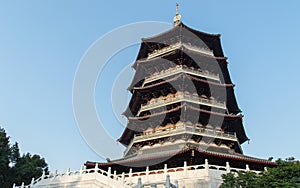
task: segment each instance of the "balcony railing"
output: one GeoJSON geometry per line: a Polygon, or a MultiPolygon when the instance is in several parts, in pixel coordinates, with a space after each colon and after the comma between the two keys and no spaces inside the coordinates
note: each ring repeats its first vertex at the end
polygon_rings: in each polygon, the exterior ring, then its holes
{"type": "Polygon", "coordinates": [[[184,43],[180,42],[179,42],[172,45],[165,47],[161,49],[155,50],[153,52],[149,53],[147,59],[150,59],[167,53],[180,48],[183,47],[184,47],[190,50],[201,53],[206,55],[213,56],[214,56],[213,51],[212,51],[208,49],[203,48],[199,48],[199,47],[184,43]]]}
{"type": "Polygon", "coordinates": [[[142,135],[136,135],[133,140],[133,142],[138,142],[150,140],[164,137],[168,137],[183,134],[199,135],[200,136],[210,137],[224,139],[228,140],[237,141],[237,138],[235,133],[224,132],[219,130],[212,129],[203,127],[198,127],[192,124],[186,123],[181,123],[183,122],[176,124],[173,126],[169,126],[165,128],[161,128],[150,130],[152,131],[147,131],[142,135]]]}
{"type": "Polygon", "coordinates": [[[219,75],[218,74],[214,74],[207,71],[203,71],[199,69],[195,69],[192,67],[183,66],[177,65],[177,66],[166,70],[160,71],[162,72],[157,72],[148,77],[145,78],[145,80],[143,84],[143,86],[148,83],[152,82],[156,80],[165,78],[179,73],[184,73],[188,74],[202,77],[213,80],[218,81],[220,81],[219,75]]]}
{"type": "Polygon", "coordinates": [[[217,101],[214,99],[208,99],[201,97],[198,96],[198,94],[190,94],[182,92],[178,92],[175,94],[170,94],[170,95],[157,98],[151,100],[146,104],[142,104],[140,109],[138,113],[138,116],[141,112],[145,111],[164,106],[176,103],[186,101],[184,102],[189,102],[197,104],[209,106],[219,108],[227,110],[226,109],[226,103],[217,101]]]}

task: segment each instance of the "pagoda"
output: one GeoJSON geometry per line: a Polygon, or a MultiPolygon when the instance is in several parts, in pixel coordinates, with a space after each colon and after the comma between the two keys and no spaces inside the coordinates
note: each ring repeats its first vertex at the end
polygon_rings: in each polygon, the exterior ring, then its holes
{"type": "Polygon", "coordinates": [[[128,89],[133,94],[124,115],[128,118],[127,126],[118,141],[126,147],[122,158],[101,163],[88,161],[80,170],[57,173],[43,174],[40,178],[32,180],[30,185],[12,186],[16,188],[34,187],[39,188],[75,187],[80,188],[92,187],[99,188],[218,188],[222,183],[222,175],[227,173],[246,172],[250,171],[259,174],[268,168],[278,165],[274,162],[245,155],[240,145],[248,140],[243,125],[243,117],[237,103],[234,92],[234,85],[231,80],[228,69],[228,63],[222,49],[219,34],[209,34],[192,29],[181,22],[181,17],[178,13],[178,6],[177,4],[173,28],[156,36],[142,39],[139,51],[133,67],[136,73],[128,89]]]}
{"type": "Polygon", "coordinates": [[[128,106],[123,114],[128,118],[127,126],[118,141],[126,147],[122,158],[104,163],[86,162],[85,167],[94,169],[95,165],[101,169],[107,171],[113,171],[117,174],[140,172],[163,169],[170,169],[185,166],[205,164],[227,167],[229,163],[231,168],[261,171],[266,167],[275,167],[276,163],[266,160],[244,155],[240,145],[249,140],[245,132],[243,124],[243,117],[237,103],[234,92],[235,85],[232,83],[228,69],[228,63],[221,46],[220,34],[210,34],[195,30],[182,23],[177,8],[173,28],[161,34],[148,38],[143,38],[140,47],[136,60],[133,66],[136,72],[128,90],[133,94],[128,106]]]}

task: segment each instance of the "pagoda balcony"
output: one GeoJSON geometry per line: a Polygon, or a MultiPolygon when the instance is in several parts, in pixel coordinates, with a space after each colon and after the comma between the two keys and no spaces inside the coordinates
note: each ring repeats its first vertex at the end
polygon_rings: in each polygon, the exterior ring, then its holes
{"type": "Polygon", "coordinates": [[[139,116],[141,112],[150,110],[156,108],[162,107],[168,105],[181,102],[190,102],[196,104],[204,105],[208,106],[222,109],[226,110],[226,103],[217,101],[214,99],[213,98],[209,99],[203,97],[199,97],[198,94],[190,94],[186,92],[178,92],[175,94],[170,94],[166,96],[162,96],[158,98],[152,99],[145,104],[142,104],[140,109],[138,113],[136,114],[139,116]]]}
{"type": "Polygon", "coordinates": [[[189,50],[204,54],[205,55],[214,56],[214,55],[213,51],[209,50],[210,49],[200,48],[198,47],[193,45],[180,42],[178,42],[176,43],[163,48],[156,50],[152,51],[154,52],[149,53],[147,59],[149,59],[157,57],[161,55],[163,55],[170,52],[181,48],[184,47],[189,50]]]}
{"type": "Polygon", "coordinates": [[[178,123],[170,125],[165,127],[161,127],[144,131],[145,132],[141,135],[135,135],[132,142],[133,143],[141,142],[150,140],[157,139],[179,135],[187,134],[192,135],[196,135],[200,136],[213,138],[218,139],[234,141],[234,142],[238,141],[238,139],[235,133],[224,132],[220,130],[217,130],[212,128],[208,128],[209,124],[207,127],[201,126],[200,127],[195,125],[196,124],[179,122],[178,123]]]}
{"type": "Polygon", "coordinates": [[[124,152],[124,156],[126,156],[131,149],[134,144],[138,142],[142,142],[156,139],[167,138],[174,136],[187,134],[192,135],[196,135],[200,136],[213,138],[216,139],[216,138],[224,140],[228,140],[236,142],[238,142],[238,137],[237,139],[236,133],[225,132],[221,130],[214,129],[211,125],[204,126],[199,124],[193,124],[190,122],[178,122],[175,124],[173,124],[162,127],[150,129],[145,130],[142,134],[143,135],[134,135],[133,139],[132,140],[124,152]]]}
{"type": "Polygon", "coordinates": [[[144,81],[143,86],[148,83],[171,76],[175,75],[179,73],[184,73],[196,76],[202,77],[220,82],[220,78],[218,74],[214,74],[207,71],[203,71],[199,69],[194,69],[193,67],[189,67],[180,65],[175,66],[177,67],[170,68],[166,70],[160,71],[162,72],[157,72],[148,77],[146,77],[144,81]]]}

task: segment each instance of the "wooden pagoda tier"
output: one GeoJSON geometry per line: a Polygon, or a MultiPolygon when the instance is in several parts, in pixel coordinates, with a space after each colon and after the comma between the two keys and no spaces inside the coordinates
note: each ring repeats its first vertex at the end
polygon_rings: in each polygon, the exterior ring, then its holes
{"type": "MultiPolygon", "coordinates": [[[[221,45],[220,38],[220,34],[210,34],[198,31],[186,26],[182,22],[180,24],[165,32],[155,36],[147,38],[143,38],[139,52],[136,60],[146,59],[152,53],[159,49],[173,45],[178,43],[182,43],[189,44],[210,52],[212,52],[214,57],[224,57],[223,51],[221,45]]],[[[134,64],[133,67],[136,68],[136,64],[134,64]]]]}
{"type": "Polygon", "coordinates": [[[151,147],[156,144],[162,145],[169,142],[177,142],[188,141],[197,143],[199,147],[207,147],[213,144],[221,148],[221,146],[226,149],[230,149],[236,153],[242,153],[242,150],[238,141],[238,139],[235,133],[225,131],[219,127],[214,127],[210,124],[204,125],[198,122],[185,122],[179,121],[175,123],[169,123],[165,126],[156,128],[149,128],[141,133],[136,133],[133,140],[131,141],[130,146],[124,151],[124,156],[129,156],[135,153],[139,150],[144,147],[150,146],[151,147]]]}
{"type": "Polygon", "coordinates": [[[197,94],[199,98],[204,98],[218,102],[226,104],[226,110],[228,114],[237,114],[241,112],[237,104],[234,94],[234,84],[226,84],[218,83],[202,79],[196,76],[187,74],[182,72],[170,78],[163,80],[160,79],[157,83],[140,87],[135,87],[131,99],[127,108],[123,114],[128,117],[136,116],[141,108],[141,106],[145,105],[155,99],[158,99],[162,97],[165,97],[171,94],[174,95],[179,92],[187,92],[192,95],[197,94]]]}
{"type": "Polygon", "coordinates": [[[128,89],[132,91],[133,87],[138,87],[142,85],[145,79],[153,75],[158,74],[169,69],[170,70],[174,69],[178,65],[183,65],[190,68],[201,71],[207,72],[207,74],[202,77],[209,80],[216,80],[222,83],[232,84],[228,70],[227,65],[227,58],[221,57],[215,57],[211,55],[207,55],[200,52],[202,51],[193,47],[193,49],[189,48],[189,45],[183,44],[180,43],[178,46],[167,53],[161,55],[161,56],[148,59],[148,58],[135,61],[136,73],[128,89]]]}
{"type": "MultiPolygon", "coordinates": [[[[204,148],[198,147],[191,143],[188,144],[184,143],[177,143],[172,145],[172,149],[170,149],[170,146],[163,146],[169,148],[161,148],[155,147],[144,149],[134,155],[129,156],[121,159],[112,161],[105,163],[98,163],[98,167],[107,171],[109,167],[112,171],[116,171],[117,174],[126,173],[131,172],[142,172],[146,170],[146,167],[149,167],[149,170],[164,169],[164,166],[167,165],[168,169],[177,167],[184,166],[184,162],[188,166],[203,164],[205,163],[205,159],[208,159],[209,164],[224,166],[224,171],[226,167],[226,162],[229,162],[231,167],[244,169],[248,165],[251,170],[263,171],[265,167],[274,167],[278,165],[274,162],[243,155],[241,154],[231,153],[230,150],[225,150],[220,152],[220,147],[217,148],[212,146],[208,148],[204,148]],[[179,151],[175,148],[182,147],[184,148],[179,151]]],[[[94,168],[97,163],[88,161],[84,164],[88,168],[94,168]]]]}
{"type": "Polygon", "coordinates": [[[231,115],[220,112],[212,112],[211,109],[199,108],[199,105],[183,102],[185,103],[179,103],[169,108],[165,108],[157,109],[150,114],[146,114],[141,117],[129,117],[127,126],[118,141],[127,146],[133,141],[134,135],[138,135],[142,134],[145,130],[152,129],[158,127],[163,127],[169,124],[175,124],[180,121],[189,122],[195,125],[199,124],[204,127],[208,125],[218,130],[218,129],[228,133],[236,134],[239,143],[243,143],[248,140],[244,128],[242,124],[242,115],[231,115]]]}

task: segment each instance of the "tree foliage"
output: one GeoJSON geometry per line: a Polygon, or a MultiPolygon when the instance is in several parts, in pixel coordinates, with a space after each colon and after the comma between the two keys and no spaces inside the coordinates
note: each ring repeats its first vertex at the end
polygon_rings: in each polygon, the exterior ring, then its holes
{"type": "Polygon", "coordinates": [[[222,175],[223,182],[220,188],[254,188],[258,187],[263,188],[300,188],[300,163],[293,158],[289,158],[285,160],[277,159],[278,166],[274,168],[270,168],[266,171],[261,174],[257,174],[253,172],[249,172],[245,173],[239,172],[236,174],[230,173],[222,175]]]}
{"type": "Polygon", "coordinates": [[[6,134],[5,130],[1,128],[0,131],[0,187],[5,187],[3,186],[7,184],[5,183],[9,181],[9,173],[8,173],[10,168],[9,167],[11,151],[9,145],[9,138],[6,134]]]}
{"type": "Polygon", "coordinates": [[[30,184],[32,178],[39,178],[43,172],[48,173],[48,166],[44,158],[42,158],[38,155],[31,155],[30,153],[24,154],[21,157],[19,147],[17,142],[12,145],[10,144],[9,137],[6,133],[4,129],[0,127],[0,188],[11,188],[13,185],[13,183],[20,184],[23,182],[26,184],[30,184]]]}

